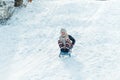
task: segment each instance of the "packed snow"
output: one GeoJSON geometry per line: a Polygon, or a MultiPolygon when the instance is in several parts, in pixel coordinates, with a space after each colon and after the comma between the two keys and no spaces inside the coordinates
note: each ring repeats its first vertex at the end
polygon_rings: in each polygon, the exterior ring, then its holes
{"type": "Polygon", "coordinates": [[[7,21],[6,25],[0,25],[0,80],[120,80],[120,21],[120,0],[33,0],[33,2],[27,4],[27,7],[20,8],[16,8],[16,9],[12,17],[7,21]],[[60,52],[57,42],[59,37],[61,28],[66,28],[68,33],[72,35],[76,39],[76,43],[73,49],[71,58],[59,58],[58,56],[60,52]]]}

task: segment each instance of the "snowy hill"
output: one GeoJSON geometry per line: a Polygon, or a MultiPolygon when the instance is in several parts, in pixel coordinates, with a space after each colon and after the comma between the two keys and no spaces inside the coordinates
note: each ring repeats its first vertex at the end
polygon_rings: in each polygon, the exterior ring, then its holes
{"type": "Polygon", "coordinates": [[[120,78],[119,73],[120,75],[120,26],[120,22],[119,24],[120,18],[120,1],[118,0],[99,1],[93,0],[34,0],[33,2],[28,4],[26,8],[16,9],[14,14],[11,18],[6,25],[0,25],[0,79],[3,80],[119,80],[120,78]],[[59,30],[62,28],[66,28],[69,34],[75,37],[76,41],[76,45],[74,46],[72,56],[71,58],[61,59],[58,57],[59,53],[59,48],[57,42],[59,34],[59,30]]]}

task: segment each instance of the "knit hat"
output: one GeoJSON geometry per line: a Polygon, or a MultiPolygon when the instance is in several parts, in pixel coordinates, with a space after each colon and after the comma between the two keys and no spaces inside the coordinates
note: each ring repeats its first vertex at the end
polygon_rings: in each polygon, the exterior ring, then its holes
{"type": "Polygon", "coordinates": [[[62,28],[61,28],[60,32],[62,33],[63,32],[67,33],[66,29],[62,28]]]}

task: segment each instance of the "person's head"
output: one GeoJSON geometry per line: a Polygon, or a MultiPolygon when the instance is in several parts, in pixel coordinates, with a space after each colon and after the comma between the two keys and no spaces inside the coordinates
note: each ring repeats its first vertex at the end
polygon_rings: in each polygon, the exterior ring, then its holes
{"type": "Polygon", "coordinates": [[[63,28],[60,30],[61,36],[66,36],[67,34],[67,33],[66,29],[63,28]]]}

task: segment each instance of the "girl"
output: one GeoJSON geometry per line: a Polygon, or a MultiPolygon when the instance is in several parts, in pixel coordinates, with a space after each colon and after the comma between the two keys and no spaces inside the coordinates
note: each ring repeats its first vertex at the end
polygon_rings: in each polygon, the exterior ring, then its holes
{"type": "Polygon", "coordinates": [[[68,35],[66,30],[62,28],[60,31],[61,35],[60,36],[58,42],[61,52],[70,52],[73,47],[73,46],[75,43],[75,39],[70,35],[68,35]]]}

